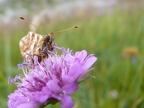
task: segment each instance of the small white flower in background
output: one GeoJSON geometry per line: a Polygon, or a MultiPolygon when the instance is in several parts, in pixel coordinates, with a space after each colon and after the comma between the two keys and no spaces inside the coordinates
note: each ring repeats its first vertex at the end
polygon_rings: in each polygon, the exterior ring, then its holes
{"type": "Polygon", "coordinates": [[[119,95],[118,91],[115,89],[114,89],[110,91],[108,95],[109,98],[114,99],[118,99],[119,95]]]}

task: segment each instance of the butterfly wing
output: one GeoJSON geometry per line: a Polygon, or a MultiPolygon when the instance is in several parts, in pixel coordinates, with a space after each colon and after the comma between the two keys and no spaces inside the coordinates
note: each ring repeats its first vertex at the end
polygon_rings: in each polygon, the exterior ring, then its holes
{"type": "Polygon", "coordinates": [[[21,39],[19,43],[21,54],[22,56],[26,58],[26,60],[29,60],[30,58],[28,54],[33,55],[31,56],[36,55],[40,55],[39,52],[41,49],[42,51],[43,38],[45,37],[41,35],[33,32],[28,32],[28,34],[21,39]]]}

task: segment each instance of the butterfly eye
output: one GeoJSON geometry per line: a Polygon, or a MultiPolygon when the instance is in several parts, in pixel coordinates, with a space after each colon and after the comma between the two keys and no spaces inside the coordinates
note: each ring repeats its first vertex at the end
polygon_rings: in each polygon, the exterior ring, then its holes
{"type": "Polygon", "coordinates": [[[46,36],[45,39],[48,43],[50,40],[50,36],[46,36]]]}

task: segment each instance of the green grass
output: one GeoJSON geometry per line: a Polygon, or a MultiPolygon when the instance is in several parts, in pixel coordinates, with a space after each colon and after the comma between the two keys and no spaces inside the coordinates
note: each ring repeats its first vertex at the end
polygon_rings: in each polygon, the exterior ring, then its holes
{"type": "MultiPolygon", "coordinates": [[[[63,22],[59,22],[55,25],[48,27],[48,32],[54,31],[69,27],[73,25],[79,25],[79,29],[63,32],[55,35],[55,41],[58,46],[62,46],[73,49],[75,51],[86,49],[89,54],[93,53],[98,57],[98,61],[92,66],[96,68],[88,74],[96,76],[96,78],[85,81],[81,83],[78,91],[74,94],[72,96],[75,102],[75,108],[144,108],[144,73],[143,75],[144,69],[144,52],[143,48],[144,44],[144,14],[142,14],[143,10],[142,8],[136,8],[124,11],[116,8],[114,14],[106,14],[102,16],[98,16],[90,18],[85,18],[74,20],[71,19],[63,22]],[[134,62],[129,58],[122,58],[121,55],[123,49],[131,46],[137,47],[139,51],[139,55],[136,61],[134,62]],[[114,99],[110,98],[109,93],[113,90],[117,90],[118,94],[118,98],[114,99]]],[[[21,57],[18,44],[21,37],[23,37],[30,30],[26,29],[17,28],[11,32],[6,34],[2,32],[0,39],[0,47],[1,45],[0,54],[0,82],[1,80],[0,87],[0,93],[1,91],[0,97],[1,107],[6,108],[7,95],[14,91],[16,88],[14,84],[8,85],[7,83],[7,79],[9,75],[12,77],[23,72],[17,69],[17,64],[22,62],[22,57],[21,57]],[[9,52],[9,54],[6,53],[9,52]]],[[[61,104],[57,104],[48,106],[47,108],[51,108],[53,107],[57,108],[61,104]]],[[[42,33],[39,30],[38,33],[42,33]]]]}

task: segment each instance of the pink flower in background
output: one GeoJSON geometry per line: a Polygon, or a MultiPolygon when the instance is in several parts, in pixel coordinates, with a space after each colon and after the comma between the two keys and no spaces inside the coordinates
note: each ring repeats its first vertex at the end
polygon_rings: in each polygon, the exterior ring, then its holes
{"type": "Polygon", "coordinates": [[[97,59],[93,54],[87,56],[87,52],[85,50],[78,52],[77,51],[74,55],[72,50],[67,50],[63,48],[57,48],[62,51],[61,55],[56,54],[59,53],[56,51],[47,58],[42,61],[39,64],[37,56],[34,57],[34,61],[30,69],[29,65],[24,62],[24,64],[19,65],[21,69],[22,68],[24,75],[24,77],[20,76],[20,75],[15,77],[14,79],[10,78],[9,81],[14,83],[17,85],[18,89],[13,93],[8,96],[9,100],[8,103],[8,107],[11,108],[38,108],[38,107],[42,108],[47,105],[50,104],[54,104],[57,102],[61,102],[62,106],[62,108],[71,108],[74,106],[74,102],[71,97],[70,95],[78,90],[78,84],[82,81],[88,78],[90,78],[93,76],[83,76],[92,69],[91,67],[97,59]]]}

